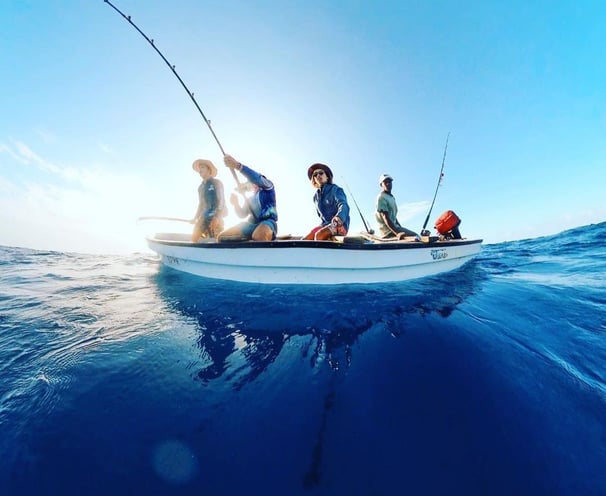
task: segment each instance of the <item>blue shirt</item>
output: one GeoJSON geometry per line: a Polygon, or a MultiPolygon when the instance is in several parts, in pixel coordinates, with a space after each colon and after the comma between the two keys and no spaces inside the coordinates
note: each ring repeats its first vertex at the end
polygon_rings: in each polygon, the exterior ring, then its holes
{"type": "Polygon", "coordinates": [[[338,216],[343,222],[344,227],[348,230],[350,221],[349,212],[349,208],[344,190],[335,184],[326,183],[319,189],[315,193],[313,199],[318,215],[321,220],[321,225],[325,226],[331,223],[333,217],[338,216]]]}
{"type": "Polygon", "coordinates": [[[240,171],[251,183],[259,187],[259,191],[247,202],[251,213],[249,222],[259,223],[264,220],[271,219],[277,222],[278,216],[276,206],[276,201],[274,185],[269,179],[248,167],[242,164],[240,171]]]}
{"type": "Polygon", "coordinates": [[[200,184],[198,189],[199,205],[195,217],[202,217],[202,222],[201,226],[203,231],[208,227],[213,218],[225,216],[227,212],[225,206],[223,185],[221,181],[215,178],[209,178],[200,184]]]}

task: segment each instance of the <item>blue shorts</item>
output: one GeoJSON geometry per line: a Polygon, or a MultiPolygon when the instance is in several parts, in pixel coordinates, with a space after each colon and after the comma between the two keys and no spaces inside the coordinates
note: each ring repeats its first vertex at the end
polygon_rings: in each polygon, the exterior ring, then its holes
{"type": "Polygon", "coordinates": [[[272,219],[266,219],[258,223],[244,222],[238,225],[238,227],[245,238],[251,239],[253,231],[261,224],[265,224],[269,226],[272,231],[273,235],[272,234],[272,239],[276,239],[277,229],[277,223],[272,219]]]}

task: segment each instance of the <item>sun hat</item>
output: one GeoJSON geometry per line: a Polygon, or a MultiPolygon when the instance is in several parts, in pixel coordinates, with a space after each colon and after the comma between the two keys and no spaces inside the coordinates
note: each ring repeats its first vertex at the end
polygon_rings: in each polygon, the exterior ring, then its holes
{"type": "Polygon", "coordinates": [[[215,177],[217,174],[217,169],[213,163],[209,160],[203,159],[198,159],[193,162],[192,167],[193,169],[199,173],[202,166],[205,166],[209,168],[211,177],[215,177]]]}
{"type": "Polygon", "coordinates": [[[332,182],[333,174],[331,170],[327,165],[320,163],[315,163],[310,166],[307,171],[308,179],[312,180],[311,179],[313,171],[317,170],[318,169],[322,170],[327,174],[329,182],[332,182]]]}
{"type": "Polygon", "coordinates": [[[393,181],[393,179],[389,174],[383,173],[379,178],[379,185],[381,185],[384,181],[388,179],[392,181],[393,181]]]}

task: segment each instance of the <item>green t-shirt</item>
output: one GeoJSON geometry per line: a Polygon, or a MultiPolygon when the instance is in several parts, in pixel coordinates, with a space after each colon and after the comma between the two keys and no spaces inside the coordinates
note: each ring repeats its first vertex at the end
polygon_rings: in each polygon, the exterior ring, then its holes
{"type": "Polygon", "coordinates": [[[379,231],[383,237],[392,236],[393,234],[390,228],[385,223],[380,213],[382,212],[387,214],[387,216],[395,227],[399,229],[401,228],[397,220],[398,209],[394,196],[382,190],[377,197],[375,207],[375,216],[379,231]]]}

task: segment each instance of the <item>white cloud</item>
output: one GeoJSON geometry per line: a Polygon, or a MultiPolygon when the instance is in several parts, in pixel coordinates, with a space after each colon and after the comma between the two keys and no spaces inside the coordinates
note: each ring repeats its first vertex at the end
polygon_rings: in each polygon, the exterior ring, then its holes
{"type": "Polygon", "coordinates": [[[11,158],[23,164],[27,164],[28,162],[27,160],[15,151],[9,146],[3,143],[0,143],[0,153],[4,153],[8,154],[11,158]]]}
{"type": "MultiPolygon", "coordinates": [[[[149,187],[141,187],[144,183],[141,177],[130,173],[116,172],[105,166],[62,166],[52,164],[22,142],[15,142],[13,147],[3,147],[18,162],[27,161],[53,174],[57,180],[50,184],[48,177],[32,174],[20,183],[12,182],[5,178],[0,178],[0,244],[23,246],[34,248],[97,253],[119,253],[145,250],[142,233],[136,227],[136,218],[151,211],[168,212],[193,211],[196,205],[191,205],[191,199],[168,198],[161,192],[149,187]]],[[[125,170],[139,170],[134,167],[125,170]]]]}
{"type": "Polygon", "coordinates": [[[21,162],[28,164],[32,163],[42,169],[56,174],[60,172],[59,167],[45,160],[38,155],[25,144],[22,142],[14,140],[13,143],[17,155],[22,158],[21,162]]]}
{"type": "Polygon", "coordinates": [[[98,146],[100,150],[109,155],[114,155],[115,153],[112,147],[104,143],[99,143],[98,146]]]}
{"type": "Polygon", "coordinates": [[[420,201],[416,202],[406,203],[402,205],[398,206],[398,220],[403,223],[427,211],[430,205],[430,201],[420,201]]]}
{"type": "Polygon", "coordinates": [[[57,140],[55,135],[49,131],[43,128],[39,128],[34,131],[40,136],[40,137],[42,141],[46,144],[52,144],[56,143],[57,140]]]}

